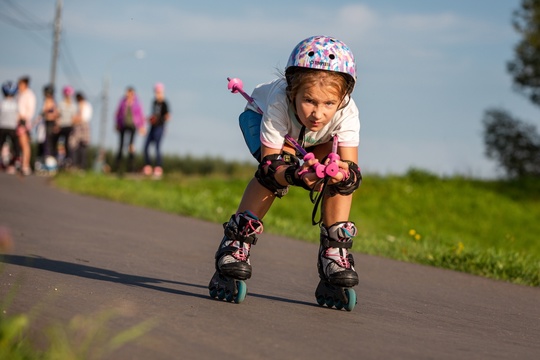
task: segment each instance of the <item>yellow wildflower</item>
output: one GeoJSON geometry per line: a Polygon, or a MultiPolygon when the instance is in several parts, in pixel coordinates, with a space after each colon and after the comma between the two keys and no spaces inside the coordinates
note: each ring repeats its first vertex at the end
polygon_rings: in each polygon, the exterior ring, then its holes
{"type": "Polygon", "coordinates": [[[456,251],[455,251],[457,255],[460,255],[464,249],[464,244],[461,242],[459,242],[457,246],[456,251]]]}

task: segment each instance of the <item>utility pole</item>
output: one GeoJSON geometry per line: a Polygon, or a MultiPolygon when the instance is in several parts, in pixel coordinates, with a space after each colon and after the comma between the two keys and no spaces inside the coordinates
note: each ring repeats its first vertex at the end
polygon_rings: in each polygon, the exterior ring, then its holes
{"type": "Polygon", "coordinates": [[[54,24],[53,45],[51,65],[50,76],[50,83],[54,88],[56,79],[56,70],[58,57],[60,37],[61,31],[61,20],[62,4],[62,0],[56,0],[56,7],[54,24]]]}

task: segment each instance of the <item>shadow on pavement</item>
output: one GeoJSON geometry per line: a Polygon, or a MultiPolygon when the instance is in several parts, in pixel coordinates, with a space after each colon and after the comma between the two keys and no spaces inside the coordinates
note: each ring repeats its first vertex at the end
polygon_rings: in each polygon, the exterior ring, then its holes
{"type": "MultiPolygon", "coordinates": [[[[126,274],[107,269],[99,268],[81,264],[49,259],[38,256],[0,255],[0,262],[9,264],[22,266],[86,278],[96,280],[105,281],[127,285],[141,287],[173,294],[188,296],[213,300],[208,295],[204,295],[157,285],[155,284],[173,284],[203,289],[207,289],[207,286],[183,282],[126,274]]],[[[265,299],[272,301],[277,301],[294,304],[317,306],[313,303],[268,295],[263,295],[250,292],[249,296],[265,299]]]]}
{"type": "Polygon", "coordinates": [[[154,284],[174,284],[199,288],[206,289],[206,286],[175,281],[159,279],[141,276],[120,273],[115,271],[80,264],[48,259],[37,256],[1,255],[0,262],[33,268],[86,278],[91,279],[105,281],[127,285],[136,286],[169,293],[204,298],[208,298],[208,296],[203,295],[156,285],[154,284]]]}

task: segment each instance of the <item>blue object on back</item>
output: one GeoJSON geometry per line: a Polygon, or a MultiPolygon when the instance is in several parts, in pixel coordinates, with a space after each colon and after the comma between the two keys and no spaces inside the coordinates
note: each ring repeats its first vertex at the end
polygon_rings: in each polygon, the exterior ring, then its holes
{"type": "Polygon", "coordinates": [[[239,124],[243,134],[246,143],[251,153],[257,161],[260,161],[261,150],[260,131],[261,123],[262,119],[262,115],[258,113],[251,110],[245,110],[239,117],[239,124]]]}

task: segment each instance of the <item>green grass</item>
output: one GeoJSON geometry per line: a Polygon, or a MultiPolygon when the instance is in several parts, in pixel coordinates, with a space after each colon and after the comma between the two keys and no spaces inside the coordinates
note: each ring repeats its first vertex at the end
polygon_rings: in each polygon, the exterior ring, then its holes
{"type": "MultiPolygon", "coordinates": [[[[353,251],[450,269],[531,286],[540,286],[540,220],[540,180],[506,181],[483,181],[459,177],[439,178],[427,172],[413,169],[401,176],[365,175],[363,184],[355,194],[350,220],[354,221],[359,229],[353,251]]],[[[54,181],[57,186],[75,192],[220,223],[225,222],[236,209],[250,176],[244,170],[243,175],[210,175],[203,177],[193,175],[169,174],[161,182],[135,177],[117,177],[112,175],[82,174],[59,174],[54,181]]],[[[311,225],[312,206],[307,191],[293,187],[287,196],[276,201],[264,220],[265,232],[282,235],[318,243],[318,228],[311,225]]]]}

